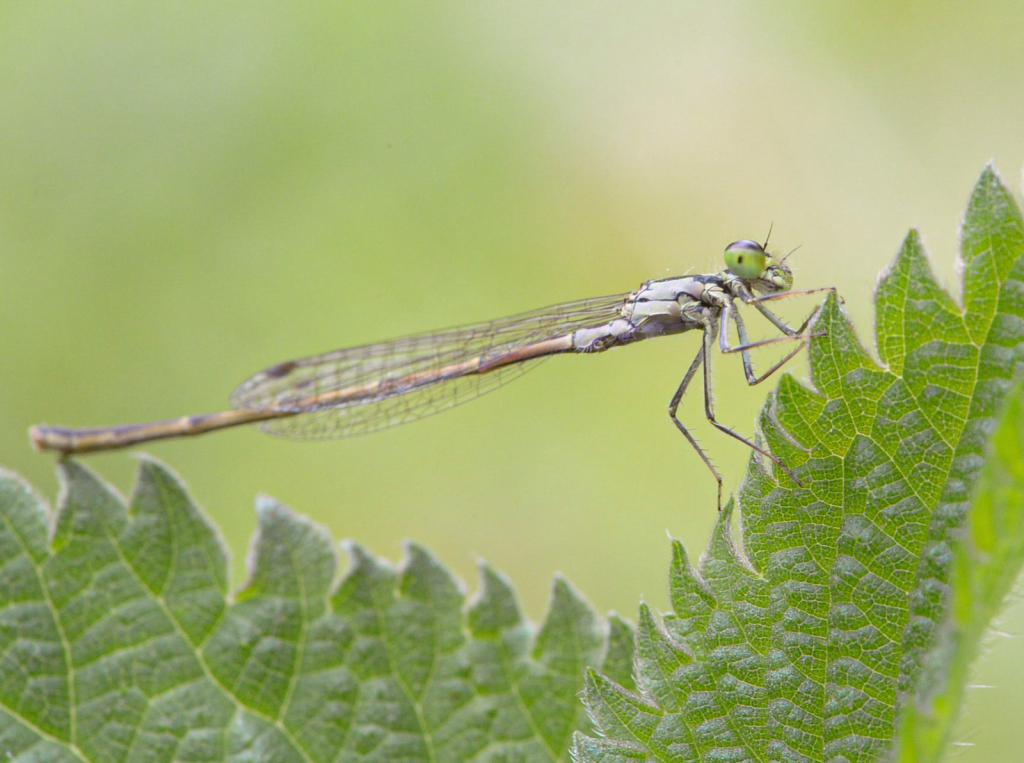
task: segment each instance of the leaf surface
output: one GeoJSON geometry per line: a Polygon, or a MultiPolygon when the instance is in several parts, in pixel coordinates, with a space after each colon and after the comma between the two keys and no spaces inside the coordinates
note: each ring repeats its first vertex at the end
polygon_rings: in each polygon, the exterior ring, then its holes
{"type": "Polygon", "coordinates": [[[550,610],[538,632],[522,617],[511,586],[500,573],[482,564],[480,594],[469,603],[459,583],[424,549],[411,543],[398,570],[354,544],[349,546],[350,569],[336,586],[337,557],[327,532],[266,497],[257,501],[258,529],[250,548],[250,581],[230,601],[223,543],[171,472],[152,459],[143,459],[130,505],[91,472],[71,461],[59,467],[63,488],[50,539],[44,503],[16,476],[0,471],[0,751],[24,761],[566,761],[573,732],[589,726],[578,696],[585,667],[598,664],[626,682],[632,658],[632,631],[616,617],[610,630],[565,579],[555,579],[550,610]]]}
{"type": "Polygon", "coordinates": [[[935,643],[923,659],[923,669],[914,700],[904,704],[894,758],[902,763],[934,762],[941,760],[950,740],[970,675],[971,663],[978,654],[986,629],[997,614],[1024,566],[1024,390],[1018,386],[1011,394],[1005,413],[990,443],[989,454],[975,489],[963,536],[954,543],[950,603],[935,643]]]}

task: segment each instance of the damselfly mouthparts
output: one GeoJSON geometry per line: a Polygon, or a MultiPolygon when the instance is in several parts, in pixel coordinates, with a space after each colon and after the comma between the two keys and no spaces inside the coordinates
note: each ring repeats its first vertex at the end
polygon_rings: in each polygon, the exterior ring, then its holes
{"type": "Polygon", "coordinates": [[[795,330],[765,306],[767,301],[832,289],[792,290],[793,277],[784,260],[771,257],[763,244],[741,239],[725,249],[726,270],[710,275],[696,275],[648,281],[634,292],[565,303],[498,320],[326,353],[274,365],[244,382],[231,397],[232,410],[141,424],[78,429],[38,424],[29,431],[35,448],[73,454],[120,448],[147,441],[193,435],[254,422],[269,433],[292,439],[324,439],[365,433],[418,419],[470,400],[503,384],[550,356],[565,353],[593,353],[651,338],[700,329],[702,345],[671,399],[668,416],[699,455],[718,483],[718,504],[721,509],[722,477],[676,413],[693,376],[703,367],[705,415],[712,425],[776,463],[799,485],[799,479],[776,456],[716,420],[712,397],[711,353],[716,339],[722,353],[741,353],[747,384],[757,385],[797,354],[814,334],[805,333],[819,307],[795,330]],[[782,336],[750,343],[737,303],[752,306],[781,332],[782,336]],[[787,340],[798,345],[760,376],[755,374],[749,350],[787,340]],[[729,345],[728,328],[735,325],[740,344],[729,345]]]}

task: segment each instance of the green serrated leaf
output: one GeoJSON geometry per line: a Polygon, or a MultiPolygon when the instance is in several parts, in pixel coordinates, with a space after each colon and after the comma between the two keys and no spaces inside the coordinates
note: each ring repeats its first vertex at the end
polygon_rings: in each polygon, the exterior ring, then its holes
{"type": "Polygon", "coordinates": [[[730,503],[696,571],[678,546],[670,575],[672,610],[661,627],[644,606],[637,634],[637,695],[592,672],[583,697],[605,741],[576,739],[577,760],[768,761],[874,761],[885,755],[895,735],[897,713],[921,675],[921,661],[941,619],[953,555],[951,545],[963,517],[997,407],[1024,363],[1024,228],[1017,205],[989,166],[978,180],[965,215],[962,250],[964,289],[963,309],[935,281],[917,233],[912,231],[876,289],[879,366],[861,345],[835,296],[826,300],[815,329],[826,334],[810,343],[812,388],[785,375],[761,412],[760,429],[773,452],[799,473],[802,487],[754,457],[740,492],[743,551],[730,538],[730,503]]]}
{"type": "Polygon", "coordinates": [[[50,540],[44,503],[15,474],[0,473],[0,751],[19,761],[68,761],[548,761],[567,760],[572,733],[590,728],[578,695],[587,666],[602,666],[619,676],[632,661],[632,630],[616,617],[610,631],[566,580],[556,578],[551,607],[539,632],[522,618],[513,590],[501,574],[482,564],[480,596],[468,607],[462,587],[428,551],[411,543],[399,570],[354,544],[347,547],[352,566],[336,586],[337,556],[327,532],[266,496],[257,501],[258,528],[248,554],[249,580],[231,602],[227,597],[226,554],[217,533],[190,499],[178,478],[157,462],[144,457],[130,502],[75,461],[60,464],[61,496],[50,540]]]}
{"type": "Polygon", "coordinates": [[[933,763],[942,759],[955,725],[974,658],[978,655],[982,639],[1024,566],[1024,389],[1017,387],[1011,394],[1002,419],[990,442],[989,453],[976,486],[965,526],[965,536],[954,543],[950,599],[946,618],[938,631],[936,641],[923,658],[923,670],[914,699],[903,706],[893,759],[902,763],[933,763]]]}
{"type": "Polygon", "coordinates": [[[836,298],[827,299],[816,326],[826,334],[811,344],[812,389],[784,376],[761,413],[761,433],[774,452],[800,473],[802,486],[754,457],[740,493],[742,551],[730,535],[735,504],[730,501],[696,570],[675,543],[671,576],[672,613],[660,619],[644,605],[636,633],[616,617],[608,630],[569,583],[557,577],[549,614],[538,632],[522,619],[511,585],[501,574],[482,564],[480,593],[468,606],[461,586],[426,550],[411,543],[399,570],[351,543],[349,571],[336,586],[337,555],[325,532],[269,498],[260,498],[246,586],[229,602],[223,544],[171,472],[146,458],[128,504],[94,474],[70,461],[61,465],[62,496],[49,539],[44,505],[16,475],[0,476],[0,750],[23,760],[358,760],[493,761],[566,760],[569,750],[576,761],[693,760],[876,760],[888,751],[903,707],[904,760],[933,760],[949,732],[970,653],[1024,555],[1004,534],[1019,538],[1019,517],[1000,508],[1024,502],[1019,485],[1000,494],[1009,477],[1021,480],[1019,425],[996,441],[997,458],[971,523],[973,546],[953,547],[1000,403],[1024,368],[1024,223],[991,167],[980,177],[964,220],[964,310],[935,283],[917,235],[912,232],[877,290],[879,367],[859,343],[836,298]],[[953,597],[953,624],[938,630],[953,568],[965,583],[953,597]],[[603,739],[592,739],[577,696],[579,691],[603,739]]]}

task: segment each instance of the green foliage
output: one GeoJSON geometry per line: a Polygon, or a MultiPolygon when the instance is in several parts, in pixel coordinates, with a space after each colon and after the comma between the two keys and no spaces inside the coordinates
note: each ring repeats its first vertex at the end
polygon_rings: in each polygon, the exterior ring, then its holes
{"type": "Polygon", "coordinates": [[[726,510],[696,571],[677,542],[671,577],[672,611],[660,622],[642,608],[637,635],[637,694],[590,670],[584,699],[605,739],[578,738],[574,750],[578,761],[668,760],[679,761],[813,760],[872,761],[886,754],[895,733],[899,709],[919,677],[923,657],[940,622],[953,555],[951,546],[982,462],[982,452],[997,409],[1021,364],[1024,331],[1024,228],[1018,208],[990,167],[975,186],[962,231],[964,310],[935,283],[917,234],[912,232],[877,288],[877,343],[882,365],[876,364],[858,342],[835,297],[828,300],[816,328],[827,334],[811,344],[812,390],[785,376],[762,411],[761,428],[773,451],[798,470],[803,488],[753,458],[740,494],[743,550],[731,540],[732,504],[726,510]]]}
{"type": "Polygon", "coordinates": [[[977,485],[965,528],[965,536],[955,543],[950,601],[946,618],[926,659],[914,701],[905,704],[895,758],[902,763],[932,762],[941,760],[960,708],[972,660],[977,654],[986,628],[998,611],[1024,565],[1024,396],[1018,387],[1011,395],[1003,420],[991,440],[990,452],[977,485]]]}
{"type": "Polygon", "coordinates": [[[578,695],[585,666],[600,664],[620,681],[628,681],[633,635],[621,619],[612,618],[611,639],[587,603],[563,579],[556,579],[549,613],[538,633],[523,620],[509,582],[482,564],[480,594],[467,607],[461,587],[426,550],[411,544],[399,572],[355,544],[347,548],[352,565],[335,590],[336,556],[326,532],[268,498],[258,500],[259,528],[250,551],[251,579],[229,604],[224,546],[173,474],[153,460],[143,459],[130,507],[92,473],[73,462],[60,465],[63,489],[49,544],[45,506],[18,477],[0,472],[0,748],[20,761],[112,761],[565,760],[573,731],[588,727],[578,695]]]}
{"type": "Polygon", "coordinates": [[[761,431],[775,453],[800,472],[802,487],[754,457],[739,496],[743,549],[731,539],[735,505],[728,505],[696,570],[675,542],[670,580],[673,613],[660,617],[642,605],[636,632],[614,615],[606,627],[567,582],[556,578],[550,612],[537,631],[522,619],[510,583],[483,564],[479,596],[469,602],[453,577],[424,549],[412,544],[399,571],[355,545],[347,547],[351,567],[337,583],[337,557],[326,532],[266,497],[257,501],[259,528],[250,548],[250,581],[230,599],[224,546],[172,472],[143,458],[135,491],[127,503],[92,473],[72,461],[60,464],[61,494],[54,517],[20,477],[0,471],[0,751],[20,761],[555,761],[574,756],[577,761],[874,761],[892,753],[901,761],[937,761],[947,742],[979,640],[1024,560],[1024,413],[1020,389],[1010,397],[1001,426],[996,417],[1024,361],[1024,229],[1018,208],[990,168],[979,178],[964,221],[962,309],[935,283],[916,233],[911,233],[877,290],[877,365],[858,342],[835,296],[826,301],[811,348],[812,390],[784,376],[762,412],[761,431]],[[957,537],[973,493],[967,538],[957,537]]]}

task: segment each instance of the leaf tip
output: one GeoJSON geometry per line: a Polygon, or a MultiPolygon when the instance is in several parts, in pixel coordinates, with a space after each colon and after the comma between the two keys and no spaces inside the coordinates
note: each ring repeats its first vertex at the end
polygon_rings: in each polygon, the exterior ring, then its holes
{"type": "Polygon", "coordinates": [[[997,183],[1001,185],[1001,178],[997,168],[995,158],[990,157],[983,167],[979,175],[978,182],[979,184],[983,182],[988,183],[997,183]]]}
{"type": "Polygon", "coordinates": [[[388,560],[379,558],[372,553],[363,545],[352,539],[346,539],[339,542],[339,546],[347,556],[349,564],[343,576],[342,583],[350,583],[356,585],[370,584],[373,580],[388,581],[388,585],[393,584],[397,574],[393,566],[388,560]]]}
{"type": "Polygon", "coordinates": [[[716,529],[721,526],[727,526],[731,523],[733,514],[735,509],[735,499],[731,494],[726,504],[720,512],[716,522],[716,529]]]}
{"type": "Polygon", "coordinates": [[[642,598],[641,599],[638,609],[638,626],[647,627],[651,625],[655,622],[653,611],[648,603],[642,598]]]}
{"type": "Polygon", "coordinates": [[[426,573],[430,572],[431,574],[440,572],[446,576],[451,577],[440,559],[425,546],[415,541],[406,539],[402,544],[404,559],[402,567],[403,573],[410,572],[414,574],[418,572],[426,573]]]}
{"type": "Polygon", "coordinates": [[[609,624],[616,628],[622,628],[631,630],[633,626],[630,620],[613,609],[608,611],[607,618],[609,624]]]}
{"type": "Polygon", "coordinates": [[[671,565],[675,568],[685,568],[689,567],[689,559],[688,554],[683,543],[677,539],[672,539],[671,543],[672,551],[672,560],[671,565]]]}
{"type": "Polygon", "coordinates": [[[143,468],[144,466],[148,466],[168,472],[172,471],[170,467],[151,454],[145,451],[133,451],[129,454],[129,458],[133,459],[139,464],[139,468],[143,468]]]}
{"type": "Polygon", "coordinates": [[[51,531],[51,541],[58,545],[66,533],[71,531],[73,525],[81,518],[87,523],[95,521],[119,525],[127,519],[127,504],[124,498],[114,486],[100,477],[95,472],[72,459],[64,459],[57,463],[58,494],[51,531]]]}
{"type": "Polygon", "coordinates": [[[424,546],[411,540],[405,540],[403,544],[404,558],[399,570],[401,590],[406,594],[416,597],[423,597],[436,605],[443,600],[451,602],[457,600],[461,602],[465,596],[465,587],[434,554],[424,546]]]}
{"type": "Polygon", "coordinates": [[[1012,202],[1012,197],[1004,184],[992,158],[983,167],[972,190],[965,214],[965,228],[969,227],[966,220],[974,213],[989,206],[993,199],[1000,199],[1003,203],[1012,202]]]}
{"type": "Polygon", "coordinates": [[[556,572],[553,577],[552,584],[552,595],[553,607],[556,603],[560,602],[583,606],[590,610],[590,604],[580,591],[560,572],[556,572]]]}
{"type": "Polygon", "coordinates": [[[514,590],[511,582],[507,576],[484,559],[480,557],[477,561],[479,588],[474,600],[498,595],[513,594],[514,590]]]}
{"type": "Polygon", "coordinates": [[[255,499],[257,526],[251,537],[245,560],[247,579],[238,592],[250,592],[250,589],[289,590],[293,587],[327,588],[337,569],[337,556],[327,529],[272,497],[261,493],[255,499]]]}
{"type": "Polygon", "coordinates": [[[573,648],[588,651],[598,650],[603,647],[604,637],[604,627],[595,611],[587,599],[560,573],[556,573],[552,582],[552,592],[548,609],[542,623],[535,647],[538,653],[564,648],[566,634],[572,633],[573,648]]]}
{"type": "Polygon", "coordinates": [[[377,561],[373,555],[361,544],[353,539],[342,539],[338,544],[349,560],[349,568],[346,573],[346,577],[358,571],[369,567],[376,566],[377,561]]]}
{"type": "Polygon", "coordinates": [[[510,580],[501,572],[497,570],[481,558],[478,562],[479,588],[470,600],[467,608],[471,630],[475,635],[492,634],[517,625],[523,622],[515,592],[510,580]]]}
{"type": "Polygon", "coordinates": [[[326,528],[314,522],[268,494],[260,493],[256,496],[254,504],[258,522],[257,531],[263,530],[268,533],[274,534],[284,531],[293,532],[299,529],[329,538],[326,528]]]}
{"type": "Polygon", "coordinates": [[[144,502],[144,495],[156,493],[161,497],[157,500],[162,504],[172,498],[164,494],[170,491],[173,495],[173,499],[181,502],[196,516],[200,517],[210,532],[219,535],[219,531],[211,521],[200,511],[191,497],[184,479],[173,469],[149,454],[142,452],[131,454],[137,462],[136,480],[131,493],[129,504],[134,512],[138,511],[139,502],[144,502]]]}

